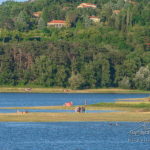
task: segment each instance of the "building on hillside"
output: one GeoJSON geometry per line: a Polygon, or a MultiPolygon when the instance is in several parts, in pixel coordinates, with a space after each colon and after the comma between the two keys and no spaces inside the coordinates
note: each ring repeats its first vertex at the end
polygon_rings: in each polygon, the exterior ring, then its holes
{"type": "Polygon", "coordinates": [[[33,16],[39,18],[41,16],[42,12],[43,11],[37,11],[39,12],[35,12],[34,11],[33,16]]]}
{"type": "Polygon", "coordinates": [[[120,12],[120,10],[113,10],[113,14],[118,15],[120,12]]]}
{"type": "Polygon", "coordinates": [[[150,43],[145,43],[144,48],[146,51],[150,51],[150,43]]]}
{"type": "Polygon", "coordinates": [[[89,19],[96,23],[99,23],[100,22],[100,18],[96,16],[89,16],[89,19]]]}
{"type": "Polygon", "coordinates": [[[63,20],[53,20],[49,22],[48,21],[47,26],[50,26],[58,28],[67,27],[67,22],[63,20]]]}
{"type": "Polygon", "coordinates": [[[76,7],[79,8],[96,8],[98,7],[94,4],[88,3],[82,3],[78,6],[76,7]]]}

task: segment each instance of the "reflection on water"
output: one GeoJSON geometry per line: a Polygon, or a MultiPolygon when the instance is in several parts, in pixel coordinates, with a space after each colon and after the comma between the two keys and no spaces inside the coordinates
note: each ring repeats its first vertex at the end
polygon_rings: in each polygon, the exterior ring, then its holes
{"type": "Polygon", "coordinates": [[[133,129],[138,126],[138,123],[118,122],[116,126],[114,122],[79,122],[47,123],[27,123],[5,122],[7,123],[1,122],[0,125],[0,149],[3,150],[149,150],[149,143],[147,142],[144,143],[132,142],[129,141],[129,132],[133,129]]]}

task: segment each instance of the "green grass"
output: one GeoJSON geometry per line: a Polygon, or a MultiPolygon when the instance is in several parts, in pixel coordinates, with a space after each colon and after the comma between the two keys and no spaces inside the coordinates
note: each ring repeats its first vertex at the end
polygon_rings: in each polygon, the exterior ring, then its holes
{"type": "Polygon", "coordinates": [[[99,103],[90,105],[88,106],[101,107],[120,107],[135,108],[150,108],[150,103],[141,103],[137,102],[139,103],[134,102],[136,103],[130,102],[126,103],[126,102],[122,103],[99,103]]]}
{"type": "Polygon", "coordinates": [[[122,99],[118,99],[116,100],[120,101],[124,102],[122,101],[127,102],[131,102],[134,101],[132,102],[136,101],[139,102],[137,101],[141,102],[140,101],[146,102],[150,102],[150,97],[146,97],[142,98],[130,98],[122,99]]]}
{"type": "MultiPolygon", "coordinates": [[[[4,121],[23,122],[56,122],[79,121],[135,121],[150,120],[150,103],[138,103],[130,102],[128,103],[124,102],[122,103],[101,103],[89,105],[86,106],[86,110],[122,110],[121,112],[93,113],[57,113],[37,112],[33,113],[29,111],[30,112],[26,114],[18,113],[0,113],[0,122],[4,121]]],[[[74,110],[75,106],[71,107],[59,106],[38,106],[36,107],[7,107],[8,110],[9,109],[70,109],[74,110]]],[[[7,109],[6,108],[2,108],[5,109],[7,109]]]]}

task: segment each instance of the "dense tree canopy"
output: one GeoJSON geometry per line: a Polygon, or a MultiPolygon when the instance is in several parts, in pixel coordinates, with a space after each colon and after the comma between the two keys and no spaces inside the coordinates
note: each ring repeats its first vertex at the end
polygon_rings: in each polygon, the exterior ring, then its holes
{"type": "Polygon", "coordinates": [[[150,90],[150,6],[150,0],[136,0],[132,1],[116,0],[86,0],[85,2],[96,4],[97,8],[77,8],[78,5],[84,1],[80,0],[36,0],[33,2],[17,2],[9,1],[5,2],[0,5],[0,85],[17,85],[21,86],[28,85],[34,85],[50,87],[70,87],[74,89],[91,88],[114,87],[143,89],[150,90]],[[66,20],[69,26],[61,28],[46,27],[47,22],[53,20],[58,20],[66,20]],[[96,16],[100,18],[100,22],[96,23],[89,19],[90,16],[96,16]],[[35,12],[41,12],[40,17],[36,17],[32,14],[35,12]]]}

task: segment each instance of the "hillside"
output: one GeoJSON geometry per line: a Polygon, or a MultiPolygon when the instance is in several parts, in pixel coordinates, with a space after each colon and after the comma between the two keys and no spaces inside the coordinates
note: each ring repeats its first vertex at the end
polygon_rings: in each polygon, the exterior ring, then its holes
{"type": "Polygon", "coordinates": [[[18,2],[9,1],[5,2],[0,5],[0,85],[5,86],[21,86],[28,85],[48,87],[70,87],[73,89],[118,87],[125,88],[150,90],[150,0],[144,0],[81,0],[34,0],[36,1],[18,2]]]}

